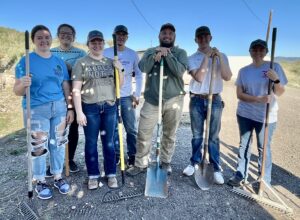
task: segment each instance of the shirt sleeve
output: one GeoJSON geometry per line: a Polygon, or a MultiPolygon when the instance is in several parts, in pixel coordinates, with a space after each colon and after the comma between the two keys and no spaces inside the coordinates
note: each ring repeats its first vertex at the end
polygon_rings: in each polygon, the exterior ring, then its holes
{"type": "Polygon", "coordinates": [[[72,80],[75,81],[83,81],[83,76],[82,78],[83,70],[83,66],[81,61],[79,59],[75,64],[75,65],[72,69],[72,80]]]}
{"type": "Polygon", "coordinates": [[[140,97],[143,84],[143,74],[140,69],[138,65],[139,61],[139,58],[136,52],[135,53],[135,58],[133,66],[133,69],[135,73],[136,87],[135,95],[136,97],[140,97]]]}
{"type": "Polygon", "coordinates": [[[274,67],[275,67],[274,69],[278,75],[280,82],[281,85],[286,85],[288,82],[287,78],[283,69],[280,64],[276,63],[274,63],[274,67]]]}
{"type": "Polygon", "coordinates": [[[64,80],[65,80],[69,81],[70,79],[66,64],[63,62],[62,63],[63,72],[64,76],[64,80]]]}
{"type": "Polygon", "coordinates": [[[18,80],[19,79],[24,76],[26,75],[25,62],[25,57],[22,57],[18,63],[15,68],[15,76],[18,80]]]}

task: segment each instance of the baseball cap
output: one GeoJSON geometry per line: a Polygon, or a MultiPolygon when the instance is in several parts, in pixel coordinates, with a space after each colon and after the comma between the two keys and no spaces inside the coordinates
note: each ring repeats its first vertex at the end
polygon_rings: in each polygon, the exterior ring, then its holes
{"type": "Polygon", "coordinates": [[[201,26],[197,28],[195,32],[195,37],[197,37],[201,35],[211,35],[210,29],[206,26],[201,26]]]}
{"type": "Polygon", "coordinates": [[[161,27],[160,32],[165,29],[169,29],[173,31],[174,33],[176,31],[174,25],[173,25],[170,23],[165,23],[167,24],[163,24],[161,27]]]}
{"type": "Polygon", "coordinates": [[[94,31],[90,31],[88,35],[87,42],[92,41],[90,40],[97,39],[95,38],[101,39],[103,40],[104,38],[102,32],[101,32],[97,30],[92,30],[94,31]]]}
{"type": "Polygon", "coordinates": [[[122,25],[117,25],[114,30],[114,34],[116,34],[118,32],[123,32],[127,34],[128,36],[128,30],[126,26],[122,25]]]}
{"type": "Polygon", "coordinates": [[[266,49],[268,53],[268,49],[267,42],[263,40],[259,39],[256,40],[251,42],[249,50],[253,49],[255,46],[260,46],[266,49]]]}

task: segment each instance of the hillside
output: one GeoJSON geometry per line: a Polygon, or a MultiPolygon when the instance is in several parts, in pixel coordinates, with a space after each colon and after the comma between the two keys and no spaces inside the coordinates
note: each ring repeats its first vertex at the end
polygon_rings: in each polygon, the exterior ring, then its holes
{"type": "MultiPolygon", "coordinates": [[[[9,69],[24,53],[25,49],[24,42],[24,32],[20,32],[13,29],[8,28],[4,27],[0,27],[0,73],[3,73],[5,69],[9,69]]],[[[56,37],[55,33],[52,33],[52,34],[54,38],[53,40],[52,47],[58,46],[59,44],[58,39],[56,37]]],[[[73,44],[82,49],[87,50],[87,49],[86,45],[78,43],[73,44]]],[[[30,41],[30,47],[32,51],[33,45],[30,41]]]]}

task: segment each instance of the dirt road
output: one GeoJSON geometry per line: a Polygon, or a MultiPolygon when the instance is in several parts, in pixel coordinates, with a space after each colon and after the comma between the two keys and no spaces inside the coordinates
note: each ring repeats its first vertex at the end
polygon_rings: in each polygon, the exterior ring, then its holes
{"type": "MultiPolygon", "coordinates": [[[[72,191],[68,196],[61,195],[54,189],[54,196],[51,200],[43,201],[37,199],[33,200],[35,211],[43,219],[170,219],[287,219],[289,218],[276,210],[261,205],[232,193],[229,186],[219,186],[215,185],[208,191],[202,191],[198,189],[192,178],[182,176],[182,171],[189,162],[191,150],[191,132],[187,110],[188,102],[188,97],[186,97],[185,107],[181,125],[177,133],[176,152],[173,158],[173,173],[169,179],[169,195],[168,199],[147,198],[143,196],[113,203],[101,203],[102,196],[108,191],[106,184],[102,187],[95,191],[88,191],[85,183],[86,173],[84,166],[83,146],[84,142],[82,133],[79,148],[76,154],[76,158],[82,171],[67,178],[72,186],[72,191]]],[[[272,145],[273,157],[273,185],[275,190],[286,203],[295,210],[293,218],[300,219],[300,153],[299,149],[300,137],[300,104],[299,89],[287,88],[286,93],[279,99],[279,120],[272,145]]],[[[26,177],[26,147],[24,131],[20,131],[8,137],[0,138],[0,219],[23,219],[17,207],[21,201],[26,201],[27,190],[26,177]]],[[[230,178],[235,167],[238,142],[238,131],[235,114],[237,102],[233,82],[225,84],[223,96],[226,104],[223,115],[221,137],[221,147],[224,175],[226,180],[230,178]]],[[[123,193],[144,191],[145,175],[141,175],[135,178],[126,178],[126,186],[123,193]]],[[[255,178],[257,166],[256,161],[256,149],[254,144],[251,168],[251,175],[255,178]]],[[[52,179],[48,182],[53,184],[52,179]]]]}

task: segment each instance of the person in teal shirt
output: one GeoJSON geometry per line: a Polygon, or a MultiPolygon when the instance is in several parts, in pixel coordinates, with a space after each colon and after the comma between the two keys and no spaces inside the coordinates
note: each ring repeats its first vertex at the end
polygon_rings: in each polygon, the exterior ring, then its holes
{"type": "MultiPolygon", "coordinates": [[[[77,60],[82,57],[86,56],[86,52],[79,48],[72,46],[76,35],[76,31],[74,27],[68,24],[61,24],[57,29],[57,36],[59,40],[60,44],[59,46],[54,48],[50,49],[53,55],[57,56],[66,62],[69,72],[70,78],[71,76],[72,67],[74,67],[77,60]]],[[[79,137],[78,126],[76,119],[76,114],[74,114],[75,119],[71,125],[70,124],[70,129],[68,137],[69,141],[68,149],[69,155],[69,162],[70,172],[75,172],[73,173],[80,171],[77,165],[74,161],[74,157],[78,142],[79,137]]],[[[53,176],[50,171],[50,167],[48,167],[47,172],[47,177],[53,176]]]]}

